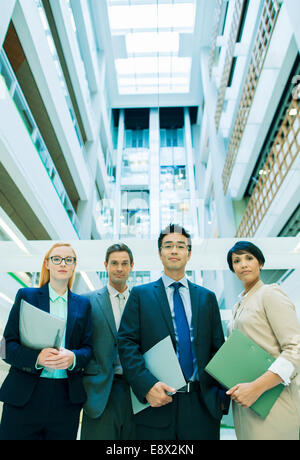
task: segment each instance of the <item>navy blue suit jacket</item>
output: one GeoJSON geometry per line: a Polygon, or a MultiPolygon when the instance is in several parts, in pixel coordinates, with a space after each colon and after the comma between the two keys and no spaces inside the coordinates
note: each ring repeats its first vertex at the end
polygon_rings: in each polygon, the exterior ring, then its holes
{"type": "MultiPolygon", "coordinates": [[[[42,371],[35,367],[40,350],[34,350],[21,345],[20,340],[19,329],[20,304],[22,299],[46,312],[50,312],[49,290],[48,283],[41,288],[24,288],[19,290],[9,316],[4,333],[4,338],[6,342],[6,354],[5,361],[11,365],[10,371],[3,384],[0,390],[0,400],[11,405],[22,407],[29,401],[42,371]]],[[[76,356],[76,367],[71,371],[67,371],[68,375],[69,397],[71,402],[77,404],[85,403],[86,395],[82,381],[82,374],[92,355],[92,333],[91,310],[90,304],[87,298],[74,294],[69,289],[68,296],[68,311],[66,333],[65,348],[73,351],[76,356]]]]}
{"type": "MultiPolygon", "coordinates": [[[[161,340],[170,335],[176,351],[176,345],[175,333],[170,308],[162,278],[157,281],[144,285],[135,287],[132,289],[123,314],[118,336],[120,357],[125,375],[135,394],[141,402],[146,402],[145,396],[158,379],[147,370],[142,355],[161,340]]],[[[200,386],[200,392],[199,397],[201,397],[209,413],[217,422],[223,416],[222,403],[228,408],[230,399],[226,398],[224,389],[204,371],[206,365],[224,342],[224,338],[218,304],[214,293],[189,281],[189,287],[192,310],[192,321],[194,337],[193,345],[195,355],[197,360],[200,386]]],[[[171,413],[171,403],[157,409],[149,408],[140,412],[136,417],[136,422],[144,425],[162,427],[167,424],[171,413]]]]}

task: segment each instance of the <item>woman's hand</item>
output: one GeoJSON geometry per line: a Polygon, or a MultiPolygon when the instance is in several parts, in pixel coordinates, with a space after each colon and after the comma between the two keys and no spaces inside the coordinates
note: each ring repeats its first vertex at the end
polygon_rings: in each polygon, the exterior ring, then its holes
{"type": "Polygon", "coordinates": [[[238,384],[233,387],[226,392],[227,395],[230,395],[231,399],[243,407],[248,408],[260,397],[262,393],[260,389],[255,384],[255,382],[251,382],[249,383],[244,383],[238,384]]]}
{"type": "Polygon", "coordinates": [[[64,370],[70,368],[74,363],[74,353],[71,351],[64,348],[60,348],[60,350],[52,349],[44,349],[40,354],[38,360],[38,364],[44,367],[55,369],[64,370]]]}
{"type": "Polygon", "coordinates": [[[252,382],[246,383],[241,383],[236,385],[227,391],[226,394],[230,396],[232,400],[243,407],[248,408],[266,391],[274,387],[283,382],[280,376],[276,374],[271,371],[266,371],[264,374],[252,382]]]}
{"type": "Polygon", "coordinates": [[[43,367],[47,367],[46,361],[50,358],[58,355],[59,351],[57,349],[51,348],[44,348],[40,353],[38,357],[37,363],[38,365],[43,367]]]}

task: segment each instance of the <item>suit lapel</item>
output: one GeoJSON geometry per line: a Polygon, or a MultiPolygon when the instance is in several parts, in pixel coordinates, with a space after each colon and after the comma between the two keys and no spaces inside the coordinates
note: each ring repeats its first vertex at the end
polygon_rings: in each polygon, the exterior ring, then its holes
{"type": "Polygon", "coordinates": [[[109,326],[114,337],[117,337],[117,331],[114,317],[111,303],[108,290],[106,287],[105,289],[97,293],[97,303],[103,314],[109,326]]]}
{"type": "Polygon", "coordinates": [[[154,290],[155,295],[157,299],[158,305],[159,305],[166,323],[172,339],[174,344],[176,342],[175,333],[174,327],[171,315],[171,311],[162,278],[160,278],[154,285],[155,289],[154,290]]]}
{"type": "Polygon", "coordinates": [[[49,289],[48,284],[47,284],[39,288],[38,295],[38,308],[48,313],[50,312],[50,306],[49,293],[49,289]]]}
{"type": "Polygon", "coordinates": [[[199,317],[200,313],[199,304],[199,295],[197,291],[197,286],[196,286],[189,281],[188,281],[190,297],[191,301],[192,317],[192,323],[194,339],[196,341],[199,334],[199,322],[200,324],[199,317]]]}
{"type": "Polygon", "coordinates": [[[77,316],[77,302],[76,298],[70,290],[68,292],[68,310],[67,319],[66,332],[65,345],[67,349],[70,340],[77,316]]]}

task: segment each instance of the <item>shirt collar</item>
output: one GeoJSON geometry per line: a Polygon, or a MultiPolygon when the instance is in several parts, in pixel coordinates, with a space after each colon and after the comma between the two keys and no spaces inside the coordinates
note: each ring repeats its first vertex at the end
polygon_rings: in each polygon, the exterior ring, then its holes
{"type": "MultiPolygon", "coordinates": [[[[116,297],[121,293],[112,286],[108,283],[107,286],[108,291],[111,296],[114,297],[116,297]]],[[[122,296],[123,294],[126,300],[129,296],[129,288],[127,287],[125,291],[122,292],[122,296]]]]}
{"type": "MultiPolygon", "coordinates": [[[[168,276],[164,273],[162,274],[162,278],[165,288],[171,287],[169,286],[176,281],[168,276]]],[[[180,282],[184,287],[188,288],[188,281],[186,275],[184,275],[184,277],[177,282],[180,282]]]]}
{"type": "Polygon", "coordinates": [[[59,295],[52,287],[50,283],[49,284],[49,296],[51,301],[54,302],[58,299],[63,299],[66,303],[68,300],[68,289],[66,289],[65,294],[64,292],[63,296],[59,295]]]}

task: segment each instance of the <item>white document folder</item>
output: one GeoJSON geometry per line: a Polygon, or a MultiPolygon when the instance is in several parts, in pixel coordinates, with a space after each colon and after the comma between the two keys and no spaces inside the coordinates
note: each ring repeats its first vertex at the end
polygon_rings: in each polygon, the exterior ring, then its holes
{"type": "MultiPolygon", "coordinates": [[[[143,355],[146,367],[158,380],[177,390],[186,385],[186,381],[184,377],[176,354],[172,342],[171,337],[169,336],[158,343],[143,355]]],[[[131,396],[133,412],[135,414],[148,407],[149,407],[149,403],[144,404],[140,402],[131,389],[131,396]]]]}
{"type": "Polygon", "coordinates": [[[42,310],[32,305],[24,300],[21,300],[20,312],[19,331],[21,344],[35,350],[47,348],[55,348],[60,349],[66,324],[66,320],[60,318],[42,310]]]}

